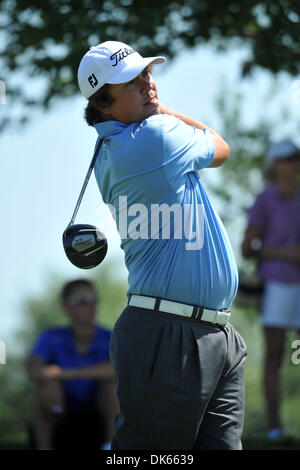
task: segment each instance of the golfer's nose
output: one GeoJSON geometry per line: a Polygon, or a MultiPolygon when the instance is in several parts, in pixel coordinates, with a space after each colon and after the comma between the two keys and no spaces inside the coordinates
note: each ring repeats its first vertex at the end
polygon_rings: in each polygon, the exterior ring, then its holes
{"type": "Polygon", "coordinates": [[[139,81],[140,89],[142,93],[143,94],[150,90],[151,88],[151,76],[148,76],[144,77],[141,75],[140,74],[139,81]]]}

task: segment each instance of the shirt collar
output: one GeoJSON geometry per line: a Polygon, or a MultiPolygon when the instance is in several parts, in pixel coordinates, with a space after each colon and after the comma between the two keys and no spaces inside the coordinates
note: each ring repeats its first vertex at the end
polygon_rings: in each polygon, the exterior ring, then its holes
{"type": "Polygon", "coordinates": [[[94,126],[100,138],[104,138],[119,134],[120,133],[124,131],[128,126],[126,126],[128,125],[118,121],[111,120],[109,121],[101,122],[94,125],[96,126],[94,126]]]}

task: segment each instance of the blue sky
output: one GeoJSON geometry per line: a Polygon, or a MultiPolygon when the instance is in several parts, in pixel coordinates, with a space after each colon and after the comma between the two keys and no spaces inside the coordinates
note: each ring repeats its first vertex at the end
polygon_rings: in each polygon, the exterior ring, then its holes
{"type": "MultiPolygon", "coordinates": [[[[87,126],[83,120],[83,111],[86,101],[79,95],[56,105],[48,114],[33,113],[31,123],[24,129],[6,132],[0,139],[1,170],[0,174],[1,194],[0,206],[2,223],[1,238],[1,299],[0,340],[8,341],[14,331],[22,322],[22,303],[25,297],[42,293],[49,276],[55,274],[63,278],[73,278],[88,274],[77,269],[67,260],[62,247],[61,236],[71,217],[92,155],[96,136],[95,130],[87,126]]],[[[240,82],[239,67],[241,60],[247,56],[247,50],[242,48],[235,49],[227,53],[218,54],[209,46],[202,46],[190,51],[185,51],[174,61],[155,68],[154,75],[157,81],[161,101],[168,106],[193,117],[220,131],[220,123],[213,100],[216,92],[225,80],[232,90],[241,89],[246,93],[245,110],[245,121],[251,123],[259,111],[260,97],[270,86],[270,74],[258,71],[253,79],[240,82]]],[[[109,247],[106,263],[115,258],[120,259],[118,275],[125,279],[127,275],[117,233],[107,208],[103,206],[93,174],[75,222],[89,223],[99,226],[107,235],[109,247]]],[[[299,109],[300,104],[291,101],[291,87],[294,80],[284,74],[281,78],[281,94],[270,98],[270,112],[275,112],[280,100],[288,103],[295,115],[299,109]]],[[[274,133],[294,132],[295,122],[286,122],[286,129],[274,129],[274,133]]],[[[0,105],[0,113],[5,114],[6,106],[10,105],[8,98],[5,104],[0,105]]]]}

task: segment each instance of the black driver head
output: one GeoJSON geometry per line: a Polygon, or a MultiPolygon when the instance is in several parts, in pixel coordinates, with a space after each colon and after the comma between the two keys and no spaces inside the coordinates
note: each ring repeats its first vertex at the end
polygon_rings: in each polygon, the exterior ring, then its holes
{"type": "Polygon", "coordinates": [[[76,225],[72,225],[67,227],[63,234],[63,244],[66,255],[72,264],[81,269],[90,269],[95,267],[101,263],[105,257],[107,252],[107,240],[105,236],[97,227],[86,224],[78,224],[76,225]]]}

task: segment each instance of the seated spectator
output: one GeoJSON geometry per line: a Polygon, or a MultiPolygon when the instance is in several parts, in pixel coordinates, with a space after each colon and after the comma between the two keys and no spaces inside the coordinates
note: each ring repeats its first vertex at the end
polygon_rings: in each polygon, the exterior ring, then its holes
{"type": "Polygon", "coordinates": [[[90,281],[80,279],[68,283],[64,286],[61,296],[62,306],[70,321],[70,326],[50,328],[40,334],[25,364],[28,376],[35,383],[31,426],[32,444],[35,449],[71,449],[86,448],[93,449],[106,448],[113,435],[113,426],[114,418],[117,412],[117,401],[114,391],[114,375],[109,356],[110,331],[96,324],[96,315],[98,299],[94,286],[90,281]]]}

